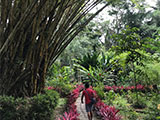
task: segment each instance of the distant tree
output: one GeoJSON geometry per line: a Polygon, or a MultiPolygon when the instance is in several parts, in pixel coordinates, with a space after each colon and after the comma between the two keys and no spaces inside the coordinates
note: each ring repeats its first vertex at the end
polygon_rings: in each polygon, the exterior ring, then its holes
{"type": "Polygon", "coordinates": [[[114,17],[113,22],[110,24],[109,25],[108,29],[106,32],[105,40],[106,42],[112,44],[109,46],[115,45],[116,43],[110,36],[115,33],[118,34],[127,26],[130,26],[131,28],[135,27],[139,29],[136,33],[137,34],[148,41],[149,44],[147,49],[145,50],[148,52],[153,53],[158,49],[159,43],[157,40],[157,38],[159,35],[159,31],[160,31],[159,27],[160,19],[159,20],[160,10],[159,4],[158,0],[157,3],[156,7],[151,7],[153,6],[149,7],[154,9],[150,10],[147,9],[148,5],[143,1],[145,0],[140,0],[138,3],[134,1],[132,2],[129,0],[125,0],[116,4],[112,4],[112,6],[109,12],[112,17],[114,17]],[[149,39],[150,38],[152,39],[149,39]]]}
{"type": "MultiPolygon", "coordinates": [[[[99,27],[98,29],[99,25],[96,21],[91,21],[74,39],[67,47],[62,53],[58,59],[56,60],[60,60],[62,65],[67,65],[72,64],[72,59],[75,58],[80,58],[87,54],[88,53],[92,53],[96,51],[97,50],[101,49],[101,42],[99,40],[101,36],[100,28],[99,27]]],[[[85,16],[85,18],[81,20],[81,22],[85,20],[86,18],[85,16]]]]}

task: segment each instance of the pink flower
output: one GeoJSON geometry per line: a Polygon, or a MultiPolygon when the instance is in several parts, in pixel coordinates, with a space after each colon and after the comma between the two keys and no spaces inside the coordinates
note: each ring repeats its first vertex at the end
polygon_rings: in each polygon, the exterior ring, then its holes
{"type": "MultiPolygon", "coordinates": [[[[68,100],[68,109],[69,107],[68,112],[65,112],[62,118],[64,119],[62,120],[80,120],[78,118],[79,114],[77,112],[77,106],[75,104],[76,100],[79,96],[80,90],[82,90],[84,87],[82,83],[81,85],[77,85],[77,86],[70,94],[68,100]]],[[[61,120],[59,117],[58,120],[61,120]]]]}
{"type": "Polygon", "coordinates": [[[105,88],[107,91],[112,90],[112,87],[110,86],[105,86],[105,88]]]}
{"type": "Polygon", "coordinates": [[[51,86],[49,86],[48,89],[49,90],[53,89],[53,87],[51,86]]]}
{"type": "Polygon", "coordinates": [[[144,86],[139,84],[136,86],[137,91],[138,90],[143,90],[144,88],[144,86]]]}
{"type": "Polygon", "coordinates": [[[103,117],[102,118],[102,119],[107,120],[119,120],[122,118],[118,115],[116,114],[120,111],[118,110],[116,110],[115,107],[112,107],[105,104],[100,100],[99,100],[96,104],[95,106],[97,114],[103,117]]]}

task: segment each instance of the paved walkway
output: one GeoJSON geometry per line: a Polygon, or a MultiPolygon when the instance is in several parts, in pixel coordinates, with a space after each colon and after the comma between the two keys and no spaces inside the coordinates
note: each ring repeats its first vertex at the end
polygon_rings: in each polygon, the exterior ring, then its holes
{"type": "MultiPolygon", "coordinates": [[[[79,119],[82,120],[88,120],[86,111],[85,110],[85,104],[81,104],[81,93],[80,95],[76,101],[77,110],[80,115],[79,114],[79,119]]],[[[97,118],[95,114],[94,113],[93,118],[92,120],[101,120],[97,118]]]]}

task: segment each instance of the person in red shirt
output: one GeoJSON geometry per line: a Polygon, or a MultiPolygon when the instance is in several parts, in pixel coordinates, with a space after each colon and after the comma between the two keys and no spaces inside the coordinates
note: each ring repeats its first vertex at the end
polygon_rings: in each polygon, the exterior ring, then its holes
{"type": "Polygon", "coordinates": [[[85,104],[86,110],[88,117],[89,120],[92,120],[92,110],[93,104],[90,99],[90,97],[93,97],[94,95],[94,91],[93,90],[89,88],[89,83],[85,83],[85,89],[82,93],[81,100],[82,105],[83,103],[83,99],[85,96],[85,104]]]}

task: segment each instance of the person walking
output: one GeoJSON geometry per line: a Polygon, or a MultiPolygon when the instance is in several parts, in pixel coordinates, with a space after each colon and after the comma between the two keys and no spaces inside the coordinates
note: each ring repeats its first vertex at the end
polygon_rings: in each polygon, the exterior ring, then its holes
{"type": "Polygon", "coordinates": [[[88,116],[88,120],[92,120],[93,112],[92,114],[92,109],[94,102],[92,102],[92,98],[94,97],[95,93],[90,87],[89,89],[89,83],[87,83],[89,82],[85,83],[85,90],[83,90],[81,98],[81,102],[83,105],[83,99],[85,96],[85,103],[86,111],[88,116]]]}

